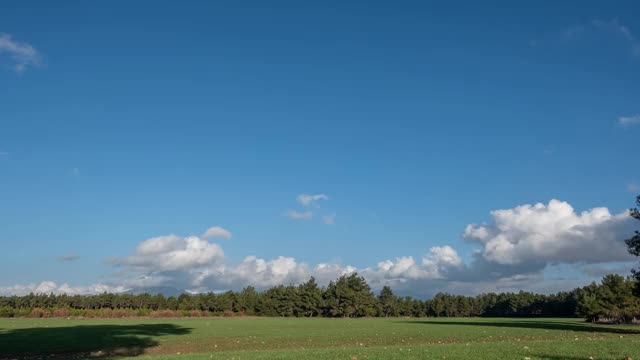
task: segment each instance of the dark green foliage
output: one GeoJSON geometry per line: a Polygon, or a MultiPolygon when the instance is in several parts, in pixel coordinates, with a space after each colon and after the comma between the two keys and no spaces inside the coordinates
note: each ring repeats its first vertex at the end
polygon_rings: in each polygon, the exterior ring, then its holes
{"type": "Polygon", "coordinates": [[[634,281],[626,279],[619,275],[612,275],[604,276],[600,286],[594,283],[583,288],[581,292],[581,296],[578,302],[578,313],[586,317],[588,321],[601,322],[625,323],[640,315],[640,299],[633,294],[635,283],[634,281]]]}
{"type": "Polygon", "coordinates": [[[300,285],[277,286],[261,292],[252,287],[246,287],[241,292],[228,291],[224,293],[182,294],[177,297],[166,298],[162,295],[138,294],[103,294],[87,296],[74,295],[34,294],[23,296],[0,297],[0,317],[27,316],[86,316],[91,313],[98,317],[117,317],[134,314],[138,316],[173,316],[232,315],[236,313],[250,315],[287,317],[362,317],[369,316],[392,317],[466,317],[473,316],[496,317],[562,317],[583,316],[589,320],[621,323],[640,317],[640,299],[632,292],[638,280],[617,275],[606,275],[600,284],[594,283],[585,287],[555,294],[543,295],[522,291],[518,293],[489,293],[471,297],[438,293],[430,301],[396,296],[390,287],[384,286],[376,298],[363,277],[352,274],[342,276],[324,288],[319,287],[314,277],[300,285]]]}
{"type": "MultiPolygon", "coordinates": [[[[636,256],[640,256],[640,231],[636,230],[634,235],[630,238],[624,241],[627,244],[629,253],[636,256]]],[[[633,208],[629,210],[632,217],[640,221],[640,209],[636,208],[633,208]]],[[[633,276],[638,280],[640,280],[640,269],[633,269],[632,272],[633,276]]],[[[636,199],[636,203],[640,208],[640,195],[636,199]]],[[[640,295],[640,287],[636,287],[636,293],[640,295]]]]}
{"type": "Polygon", "coordinates": [[[358,276],[355,272],[354,274],[341,276],[338,280],[330,282],[324,293],[325,316],[332,317],[352,317],[375,316],[377,307],[376,299],[373,293],[363,277],[358,276]]]}
{"type": "Polygon", "coordinates": [[[398,316],[399,312],[399,300],[393,293],[389,286],[384,286],[378,296],[378,301],[379,307],[378,311],[380,316],[387,317],[394,316],[398,316]]]}

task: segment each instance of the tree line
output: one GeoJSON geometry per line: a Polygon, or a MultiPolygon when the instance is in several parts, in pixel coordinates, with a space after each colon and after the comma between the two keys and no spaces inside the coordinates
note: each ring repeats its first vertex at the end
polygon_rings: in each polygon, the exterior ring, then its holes
{"type": "Polygon", "coordinates": [[[313,277],[301,285],[278,286],[259,292],[253,287],[247,287],[239,291],[229,291],[222,293],[182,294],[176,297],[166,297],[161,294],[121,294],[105,293],[96,295],[34,294],[23,296],[0,296],[0,317],[23,316],[43,317],[56,316],[115,317],[142,316],[223,316],[246,315],[290,317],[521,317],[568,317],[581,316],[590,321],[621,323],[640,318],[640,300],[637,280],[616,275],[606,275],[599,284],[595,283],[569,291],[546,295],[522,291],[515,293],[486,293],[472,297],[439,293],[427,300],[397,296],[388,285],[375,295],[364,278],[355,273],[343,276],[321,288],[313,277]]]}

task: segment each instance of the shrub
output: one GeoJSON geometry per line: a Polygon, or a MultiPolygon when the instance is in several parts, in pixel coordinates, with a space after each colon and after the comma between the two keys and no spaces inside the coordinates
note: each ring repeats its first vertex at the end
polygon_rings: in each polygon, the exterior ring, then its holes
{"type": "Polygon", "coordinates": [[[181,313],[177,311],[171,310],[166,309],[166,310],[153,311],[149,313],[150,316],[156,318],[176,317],[180,317],[181,313]]]}
{"type": "Polygon", "coordinates": [[[124,318],[132,316],[131,311],[130,311],[126,309],[115,309],[114,311],[113,309],[111,316],[114,318],[124,318]]]}
{"type": "Polygon", "coordinates": [[[68,317],[70,316],[70,312],[68,309],[64,308],[61,308],[53,310],[52,316],[55,317],[68,317]]]}
{"type": "Polygon", "coordinates": [[[87,315],[87,310],[81,309],[73,309],[73,308],[69,310],[70,312],[70,316],[75,317],[86,317],[87,315]]]}
{"type": "Polygon", "coordinates": [[[16,310],[15,309],[14,317],[25,317],[29,316],[32,309],[30,308],[21,308],[16,310]]]}
{"type": "Polygon", "coordinates": [[[141,308],[136,310],[135,315],[138,316],[142,317],[143,316],[152,316],[153,311],[150,310],[145,308],[141,308]]]}
{"type": "Polygon", "coordinates": [[[97,317],[106,318],[112,318],[113,316],[113,310],[110,308],[101,308],[97,313],[97,317]]]}
{"type": "Polygon", "coordinates": [[[32,309],[29,316],[33,318],[46,318],[50,317],[50,313],[48,310],[40,308],[35,308],[33,309],[32,309]]]}
{"type": "Polygon", "coordinates": [[[8,307],[0,307],[0,317],[6,318],[8,317],[12,317],[15,315],[15,311],[12,308],[8,307]]]}

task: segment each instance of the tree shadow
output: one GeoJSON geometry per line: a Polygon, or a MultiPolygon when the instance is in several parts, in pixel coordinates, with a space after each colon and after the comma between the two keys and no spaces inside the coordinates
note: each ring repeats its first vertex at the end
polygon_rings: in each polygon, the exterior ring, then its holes
{"type": "Polygon", "coordinates": [[[8,329],[0,329],[0,359],[32,359],[46,357],[90,357],[125,356],[135,356],[143,354],[146,349],[158,345],[158,341],[153,337],[169,335],[184,335],[190,333],[192,329],[170,324],[138,324],[134,325],[85,325],[62,327],[47,327],[8,329]]]}
{"type": "Polygon", "coordinates": [[[413,321],[402,321],[405,323],[421,324],[440,325],[452,325],[498,327],[535,329],[550,330],[556,330],[580,332],[599,333],[624,334],[640,334],[640,329],[634,329],[615,327],[617,325],[610,325],[610,326],[594,324],[586,322],[582,323],[538,320],[524,321],[520,320],[506,321],[492,321],[488,319],[485,321],[444,321],[440,320],[432,321],[427,320],[413,321]]]}

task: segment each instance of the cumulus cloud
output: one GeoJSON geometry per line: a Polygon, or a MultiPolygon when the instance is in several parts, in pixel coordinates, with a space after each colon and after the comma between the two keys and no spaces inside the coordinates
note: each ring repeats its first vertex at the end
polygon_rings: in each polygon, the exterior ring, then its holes
{"type": "Polygon", "coordinates": [[[270,287],[282,284],[297,284],[307,280],[311,276],[311,272],[306,264],[297,262],[294,258],[290,257],[280,256],[271,260],[260,259],[255,256],[247,256],[243,261],[236,265],[224,265],[211,268],[201,274],[193,284],[200,287],[221,289],[238,288],[250,285],[259,288],[263,288],[270,287]]]}
{"type": "Polygon", "coordinates": [[[57,258],[61,261],[68,262],[77,260],[81,257],[79,255],[72,253],[64,255],[63,255],[57,258]]]}
{"type": "Polygon", "coordinates": [[[464,233],[464,237],[483,246],[482,255],[488,261],[504,265],[517,265],[525,263],[595,263],[611,261],[622,261],[630,259],[623,241],[630,232],[632,224],[627,213],[612,215],[607,208],[601,207],[578,213],[568,203],[552,199],[548,204],[523,205],[511,209],[491,211],[492,221],[489,225],[468,225],[464,233]]]}
{"type": "Polygon", "coordinates": [[[313,215],[312,211],[301,212],[293,210],[289,210],[285,215],[291,219],[298,220],[308,220],[312,219],[313,215]]]}
{"type": "Polygon", "coordinates": [[[40,54],[34,47],[29,44],[16,41],[12,38],[12,35],[4,33],[0,33],[0,56],[7,55],[11,62],[13,69],[17,72],[23,72],[29,67],[37,67],[42,65],[42,59],[40,54]]]}
{"type": "Polygon", "coordinates": [[[209,266],[224,259],[224,253],[221,247],[217,244],[209,242],[205,239],[194,236],[182,237],[172,234],[171,235],[156,237],[143,241],[136,249],[132,256],[108,259],[108,263],[113,265],[126,267],[141,271],[153,272],[186,271],[194,271],[201,267],[209,266]]]}
{"type": "Polygon", "coordinates": [[[17,285],[0,288],[0,293],[56,292],[85,293],[122,290],[139,287],[166,286],[199,291],[236,290],[249,285],[261,289],[282,284],[299,284],[313,275],[322,286],[340,276],[356,272],[365,277],[375,291],[388,284],[401,295],[430,296],[440,291],[470,295],[488,291],[516,291],[523,289],[547,292],[570,288],[588,283],[601,273],[628,266],[633,259],[627,252],[623,240],[633,233],[634,224],[627,212],[612,215],[607,208],[598,207],[577,213],[567,202],[552,200],[545,204],[523,205],[491,212],[491,221],[483,225],[469,224],[464,232],[464,238],[479,246],[466,263],[452,246],[433,246],[423,257],[402,256],[377,262],[373,267],[358,267],[333,263],[320,263],[313,266],[288,256],[279,256],[271,259],[249,256],[238,262],[226,258],[220,245],[208,241],[205,237],[169,235],[156,237],[141,242],[130,256],[112,258],[108,262],[120,270],[113,285],[98,284],[85,287],[75,287],[47,282],[28,285],[17,285]],[[549,271],[560,273],[568,269],[569,278],[547,277],[549,271]]]}
{"type": "Polygon", "coordinates": [[[309,206],[320,200],[327,200],[329,199],[327,195],[323,194],[317,194],[313,195],[307,194],[301,194],[296,197],[297,202],[304,206],[309,206]]]}
{"type": "Polygon", "coordinates": [[[223,228],[218,226],[215,226],[210,228],[201,236],[204,238],[221,238],[226,239],[228,240],[232,238],[232,236],[231,232],[223,228]]]}
{"type": "Polygon", "coordinates": [[[623,116],[622,116],[618,118],[618,124],[622,126],[640,125],[640,114],[637,115],[623,116]]]}

